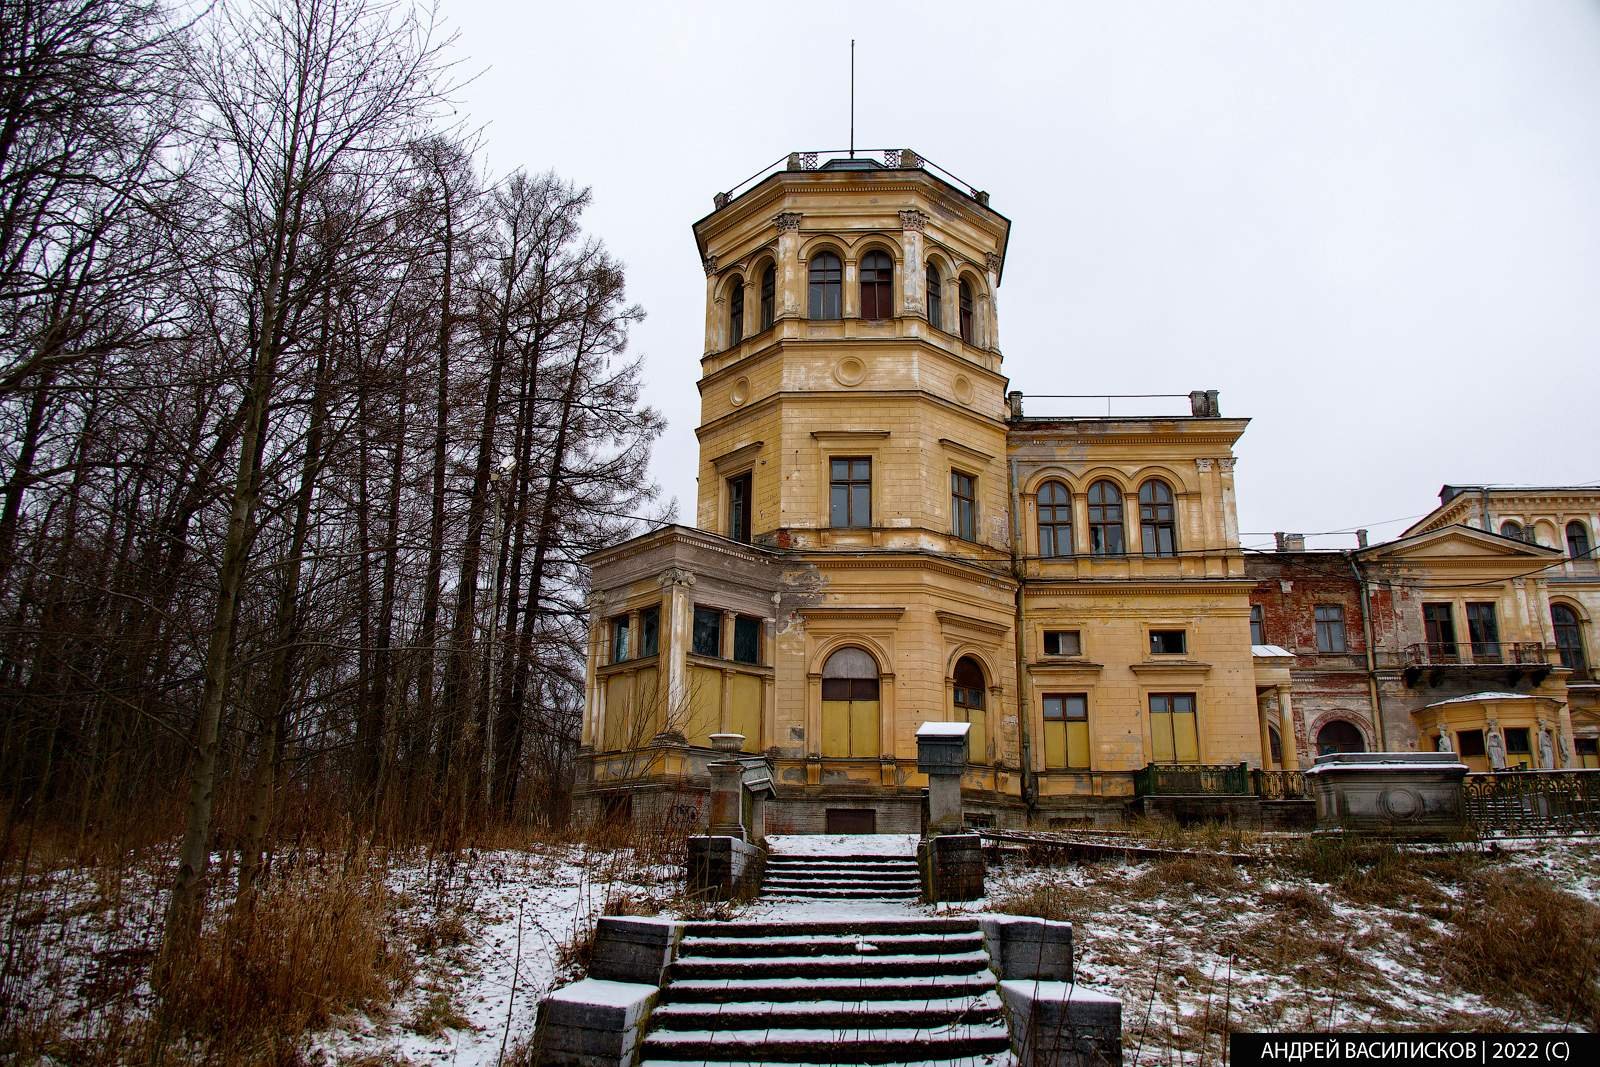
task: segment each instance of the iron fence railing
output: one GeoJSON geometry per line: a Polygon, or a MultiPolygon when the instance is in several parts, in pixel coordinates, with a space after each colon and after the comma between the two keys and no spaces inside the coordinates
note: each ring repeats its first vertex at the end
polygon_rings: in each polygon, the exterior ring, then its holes
{"type": "Polygon", "coordinates": [[[1310,797],[1304,772],[1299,770],[1264,770],[1253,770],[1252,775],[1255,794],[1263,800],[1280,800],[1305,799],[1310,797]]]}
{"type": "Polygon", "coordinates": [[[1600,833],[1600,770],[1536,771],[1519,770],[1469,774],[1463,785],[1464,814],[1480,833],[1504,835],[1555,835],[1600,833]]]}
{"type": "Polygon", "coordinates": [[[1169,764],[1150,764],[1133,774],[1135,796],[1246,796],[1251,794],[1250,769],[1246,763],[1234,765],[1169,764]]]}
{"type": "Polygon", "coordinates": [[[974,198],[986,202],[986,193],[911,149],[861,148],[794,151],[766,166],[716,197],[719,207],[737,197],[770,175],[780,171],[810,171],[830,168],[852,167],[897,170],[925,170],[933,172],[974,198]]]}
{"type": "Polygon", "coordinates": [[[1408,645],[1397,652],[1383,651],[1377,655],[1380,666],[1399,667],[1440,667],[1486,665],[1493,666],[1549,666],[1551,662],[1551,646],[1536,642],[1419,642],[1408,645]]]}

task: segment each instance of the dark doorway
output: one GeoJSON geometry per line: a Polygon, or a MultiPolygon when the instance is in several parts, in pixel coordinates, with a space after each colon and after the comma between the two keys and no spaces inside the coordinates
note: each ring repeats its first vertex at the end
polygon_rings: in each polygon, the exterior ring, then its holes
{"type": "Polygon", "coordinates": [[[871,809],[825,809],[825,831],[829,834],[876,834],[876,811],[871,809]]]}

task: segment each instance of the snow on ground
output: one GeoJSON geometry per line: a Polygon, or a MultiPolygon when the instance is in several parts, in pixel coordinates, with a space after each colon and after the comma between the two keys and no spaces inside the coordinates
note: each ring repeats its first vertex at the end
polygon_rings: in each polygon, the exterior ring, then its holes
{"type": "Polygon", "coordinates": [[[805,856],[880,856],[915,857],[919,835],[889,834],[822,834],[818,835],[772,835],[767,838],[768,847],[774,854],[805,856]]]}

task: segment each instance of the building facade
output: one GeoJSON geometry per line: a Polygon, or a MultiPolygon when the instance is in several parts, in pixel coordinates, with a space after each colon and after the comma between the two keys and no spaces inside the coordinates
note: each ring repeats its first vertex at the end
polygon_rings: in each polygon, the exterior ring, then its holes
{"type": "Polygon", "coordinates": [[[716,733],[741,735],[743,749],[772,759],[779,797],[766,811],[769,830],[918,830],[926,780],[916,769],[915,730],[927,720],[971,723],[964,791],[975,822],[1007,825],[1113,817],[1132,794],[1134,774],[1152,763],[1260,764],[1265,733],[1248,630],[1249,590],[1235,519],[1232,449],[1247,421],[1221,417],[1215,393],[1190,393],[1187,416],[1059,419],[1029,416],[1003,374],[997,299],[1011,223],[979,191],[945,179],[910,151],[829,160],[803,154],[734,195],[718,194],[716,210],[693,227],[707,277],[696,529],[667,527],[592,556],[592,631],[579,803],[591,812],[693,818],[716,733]]]}

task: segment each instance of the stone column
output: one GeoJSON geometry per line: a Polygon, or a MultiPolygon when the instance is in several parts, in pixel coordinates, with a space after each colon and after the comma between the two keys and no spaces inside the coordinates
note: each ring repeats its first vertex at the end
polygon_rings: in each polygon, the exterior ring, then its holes
{"type": "Polygon", "coordinates": [[[723,758],[708,765],[711,779],[708,834],[715,836],[731,836],[743,841],[746,837],[742,814],[743,766],[736,758],[744,742],[743,734],[719,733],[711,737],[712,746],[724,754],[723,758]]]}
{"type": "Polygon", "coordinates": [[[985,258],[988,295],[988,316],[986,341],[988,349],[997,353],[1000,349],[998,319],[998,292],[1002,262],[1001,257],[995,253],[988,253],[985,258]]]}
{"type": "Polygon", "coordinates": [[[716,297],[717,273],[717,257],[712,255],[704,258],[703,265],[706,277],[706,296],[704,354],[710,355],[719,350],[718,340],[719,330],[718,303],[716,297]]]}
{"type": "Polygon", "coordinates": [[[666,660],[666,705],[664,719],[669,721],[686,713],[688,705],[688,689],[686,656],[691,643],[692,625],[692,604],[689,593],[696,581],[693,574],[681,568],[674,567],[664,571],[657,580],[668,592],[666,617],[663,621],[661,639],[666,660]]]}
{"type": "Polygon", "coordinates": [[[1288,684],[1279,684],[1276,688],[1279,703],[1280,721],[1280,737],[1282,742],[1283,760],[1283,770],[1299,770],[1299,763],[1292,707],[1291,688],[1288,684]]]}
{"type": "Polygon", "coordinates": [[[801,214],[797,212],[784,212],[773,217],[778,231],[776,279],[777,289],[776,300],[779,317],[801,317],[803,313],[805,288],[805,266],[798,261],[801,214]]]}
{"type": "Polygon", "coordinates": [[[902,313],[907,316],[926,318],[925,270],[923,248],[923,233],[929,217],[920,210],[911,209],[899,211],[902,233],[903,265],[902,290],[903,294],[902,313]]]}
{"type": "Polygon", "coordinates": [[[598,676],[597,668],[601,661],[604,638],[604,595],[591,592],[588,602],[590,617],[590,638],[588,644],[586,680],[586,712],[580,738],[580,744],[598,748],[602,737],[602,720],[604,713],[604,687],[598,676]]]}
{"type": "Polygon", "coordinates": [[[1258,692],[1257,697],[1258,721],[1260,734],[1261,754],[1261,767],[1269,768],[1271,761],[1270,732],[1269,727],[1270,715],[1262,696],[1258,692]]]}

